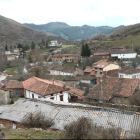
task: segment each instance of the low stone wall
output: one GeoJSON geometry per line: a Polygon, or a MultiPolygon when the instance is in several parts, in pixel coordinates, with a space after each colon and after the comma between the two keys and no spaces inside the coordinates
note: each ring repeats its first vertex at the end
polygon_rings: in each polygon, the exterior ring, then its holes
{"type": "Polygon", "coordinates": [[[5,105],[10,103],[10,96],[9,91],[0,90],[0,105],[5,105]]]}

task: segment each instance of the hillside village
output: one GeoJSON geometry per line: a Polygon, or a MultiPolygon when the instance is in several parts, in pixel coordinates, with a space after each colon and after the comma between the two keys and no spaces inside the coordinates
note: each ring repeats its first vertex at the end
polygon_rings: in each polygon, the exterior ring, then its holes
{"type": "MultiPolygon", "coordinates": [[[[93,109],[96,115],[97,108],[100,108],[100,113],[105,114],[103,113],[106,109],[111,113],[116,107],[116,111],[119,107],[127,111],[122,114],[125,115],[130,111],[134,116],[136,115],[139,121],[140,101],[139,103],[140,95],[139,97],[140,89],[140,60],[138,55],[133,49],[129,49],[124,46],[113,46],[107,50],[99,50],[93,53],[91,52],[89,47],[87,43],[85,44],[83,43],[81,47],[81,53],[63,53],[63,48],[61,51],[62,44],[59,46],[56,41],[51,41],[47,48],[56,48],[52,51],[44,59],[40,57],[42,52],[41,50],[29,49],[25,51],[23,47],[19,47],[15,48],[11,51],[9,49],[1,50],[2,58],[9,67],[3,70],[0,75],[0,105],[0,124],[7,128],[14,129],[24,128],[21,124],[23,119],[26,112],[24,108],[30,108],[30,113],[35,111],[33,106],[39,106],[38,111],[44,111],[43,108],[47,107],[47,112],[53,115],[53,111],[51,108],[56,106],[56,109],[58,109],[59,113],[66,108],[73,108],[76,113],[77,108],[82,108],[88,111],[89,108],[96,107],[93,109]],[[87,46],[86,50],[90,51],[87,53],[82,53],[82,49],[87,46]],[[11,117],[18,114],[18,119],[11,117]],[[8,104],[12,104],[7,107],[8,104]],[[108,107],[113,107],[109,109],[108,107]],[[16,67],[16,70],[13,69],[16,67]],[[41,106],[45,106],[41,108],[41,106]],[[13,67],[12,62],[14,65],[13,67]]],[[[52,119],[54,119],[55,123],[52,127],[56,129],[63,130],[65,123],[61,119],[63,126],[56,124],[59,118],[60,120],[62,116],[55,118],[51,115],[48,116],[52,119]]],[[[118,125],[123,130],[121,134],[124,138],[130,135],[132,130],[125,126],[118,125]]],[[[97,125],[102,126],[107,124],[100,124],[97,120],[97,125]]],[[[128,123],[129,127],[132,128],[133,123],[128,123]]],[[[68,114],[72,117],[73,115],[72,112],[68,114]]],[[[76,114],[74,114],[78,117],[82,116],[80,115],[76,114]]],[[[80,113],[84,115],[86,113],[82,112],[80,113]]],[[[68,119],[66,115],[64,119],[68,119]]],[[[112,119],[111,123],[115,123],[112,119]]],[[[67,123],[73,119],[71,118],[67,123]]],[[[108,127],[112,126],[108,124],[108,127]]],[[[139,126],[133,126],[134,128],[139,126]]],[[[134,121],[135,118],[131,119],[134,121]]],[[[66,114],[69,112],[65,112],[66,114]]],[[[5,68],[6,66],[2,67],[5,68]]]]}
{"type": "MultiPolygon", "coordinates": [[[[7,18],[0,16],[0,29],[2,32],[0,35],[0,138],[17,139],[21,138],[26,139],[46,138],[55,139],[67,138],[78,139],[103,139],[107,138],[115,139],[136,138],[140,138],[139,132],[140,126],[140,48],[138,38],[139,25],[134,25],[123,27],[112,28],[107,32],[115,31],[108,35],[103,35],[97,34],[87,39],[83,33],[84,40],[71,40],[65,39],[53,34],[41,32],[28,27],[24,24],[17,23],[7,18]],[[10,35],[6,37],[5,33],[10,35]],[[51,132],[52,136],[48,136],[51,132]],[[126,43],[123,43],[128,40],[130,40],[126,43]],[[7,31],[3,33],[4,29],[7,31]],[[89,136],[85,137],[87,133],[89,136]],[[6,30],[8,26],[9,30],[6,30]],[[14,134],[19,132],[19,134],[14,134]]],[[[54,33],[54,29],[47,28],[54,33]]],[[[69,38],[74,38],[70,34],[69,38]]],[[[101,28],[109,28],[104,26],[101,28]]],[[[68,29],[74,27],[67,27],[68,29]]],[[[38,28],[36,25],[34,28],[38,28]]]]}

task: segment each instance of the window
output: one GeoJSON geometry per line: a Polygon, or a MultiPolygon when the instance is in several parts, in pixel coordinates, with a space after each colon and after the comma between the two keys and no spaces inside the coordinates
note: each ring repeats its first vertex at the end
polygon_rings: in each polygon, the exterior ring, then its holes
{"type": "Polygon", "coordinates": [[[102,72],[99,73],[102,75],[102,72]]]}
{"type": "Polygon", "coordinates": [[[34,98],[34,94],[32,94],[32,98],[34,98]]]}
{"type": "Polygon", "coordinates": [[[136,78],[136,75],[133,75],[132,78],[136,78]]]}
{"type": "Polygon", "coordinates": [[[63,101],[63,95],[60,96],[60,101],[63,101]]]}
{"type": "Polygon", "coordinates": [[[121,75],[120,74],[120,78],[123,78],[125,76],[121,75]]]}

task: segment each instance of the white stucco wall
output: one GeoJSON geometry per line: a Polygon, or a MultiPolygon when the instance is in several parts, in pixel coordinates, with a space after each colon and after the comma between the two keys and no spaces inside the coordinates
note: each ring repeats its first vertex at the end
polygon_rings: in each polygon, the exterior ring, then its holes
{"type": "Polygon", "coordinates": [[[63,72],[54,70],[50,70],[50,75],[60,75],[73,76],[74,74],[73,73],[63,72]]]}
{"type": "MultiPolygon", "coordinates": [[[[70,93],[69,95],[68,91],[64,91],[63,93],[56,93],[51,96],[52,95],[49,95],[45,96],[46,100],[47,99],[55,98],[51,100],[61,101],[60,100],[60,96],[63,96],[63,101],[65,102],[69,102],[68,99],[69,98],[70,100],[70,93]]],[[[41,98],[45,98],[40,95],[35,93],[27,90],[25,91],[26,93],[26,98],[31,98],[32,100],[32,93],[34,96],[34,98],[38,99],[39,97],[40,96],[41,98]]]]}
{"type": "Polygon", "coordinates": [[[32,98],[32,95],[34,95],[34,98],[38,99],[39,95],[40,97],[42,96],[31,91],[26,90],[26,98],[32,98]]]}
{"type": "Polygon", "coordinates": [[[118,57],[118,59],[123,59],[132,58],[136,58],[137,53],[136,55],[136,53],[131,53],[129,54],[111,54],[111,57],[118,57]]]}
{"type": "Polygon", "coordinates": [[[81,80],[81,83],[85,83],[90,84],[92,82],[89,80],[81,80]]]}
{"type": "Polygon", "coordinates": [[[133,74],[129,74],[119,73],[119,78],[135,78],[140,79],[140,73],[133,74]]]}

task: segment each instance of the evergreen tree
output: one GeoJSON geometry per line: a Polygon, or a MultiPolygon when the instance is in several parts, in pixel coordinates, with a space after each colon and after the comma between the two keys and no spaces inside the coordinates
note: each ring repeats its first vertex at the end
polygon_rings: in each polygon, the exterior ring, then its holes
{"type": "Polygon", "coordinates": [[[5,51],[8,51],[8,45],[6,43],[5,47],[5,51]]]}
{"type": "Polygon", "coordinates": [[[45,40],[43,38],[42,40],[42,45],[45,46],[46,44],[45,40]]]}
{"type": "Polygon", "coordinates": [[[31,50],[34,50],[35,49],[35,45],[34,41],[32,41],[31,48],[31,50]]]}
{"type": "Polygon", "coordinates": [[[24,48],[25,48],[25,51],[29,50],[31,48],[26,44],[24,48]]]}
{"type": "Polygon", "coordinates": [[[86,56],[88,56],[88,58],[91,54],[90,49],[87,43],[85,45],[85,49],[86,53],[85,51],[86,56]]]}
{"type": "Polygon", "coordinates": [[[83,42],[81,52],[81,56],[85,56],[85,46],[83,42]]]}
{"type": "Polygon", "coordinates": [[[18,48],[20,52],[20,48],[22,48],[22,45],[20,44],[18,44],[18,48]]]}
{"type": "Polygon", "coordinates": [[[48,47],[49,43],[48,39],[47,41],[46,39],[46,49],[48,47]]]}
{"type": "Polygon", "coordinates": [[[31,56],[30,54],[28,58],[29,62],[29,63],[33,63],[33,61],[31,56]]]}

